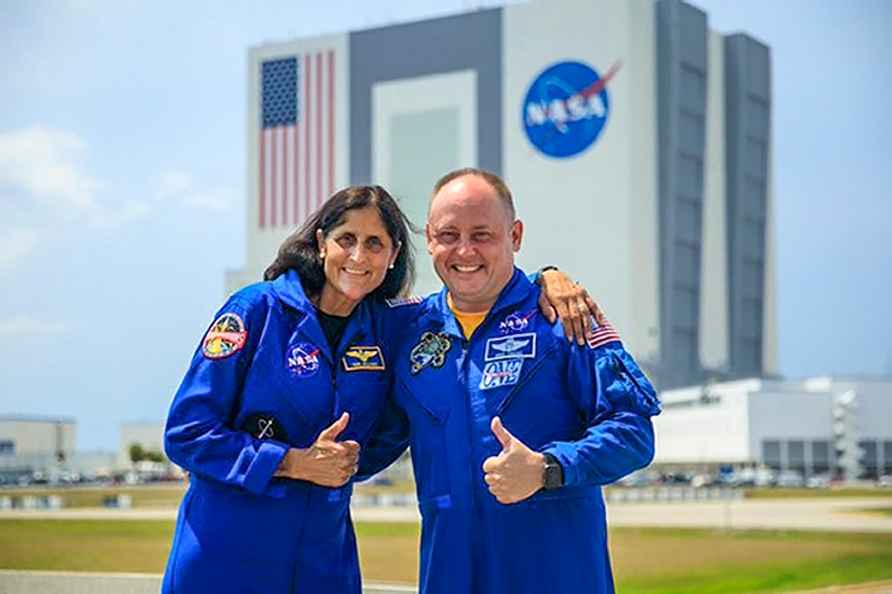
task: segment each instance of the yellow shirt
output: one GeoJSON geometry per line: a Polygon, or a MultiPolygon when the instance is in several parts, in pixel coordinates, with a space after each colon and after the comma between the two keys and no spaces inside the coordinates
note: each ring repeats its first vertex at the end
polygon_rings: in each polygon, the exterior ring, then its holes
{"type": "Polygon", "coordinates": [[[469,339],[478,326],[483,322],[489,310],[478,312],[464,312],[457,309],[451,297],[451,295],[447,294],[447,304],[461,326],[466,339],[469,339]]]}

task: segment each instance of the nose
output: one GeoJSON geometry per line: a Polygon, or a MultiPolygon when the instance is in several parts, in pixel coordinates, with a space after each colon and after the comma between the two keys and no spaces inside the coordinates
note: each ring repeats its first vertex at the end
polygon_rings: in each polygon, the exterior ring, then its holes
{"type": "Polygon", "coordinates": [[[459,244],[456,249],[457,255],[461,257],[465,257],[473,255],[473,247],[469,241],[465,240],[461,240],[459,244]]]}
{"type": "Polygon", "coordinates": [[[357,243],[350,252],[350,260],[356,262],[361,262],[365,257],[366,253],[366,249],[362,243],[357,243]]]}

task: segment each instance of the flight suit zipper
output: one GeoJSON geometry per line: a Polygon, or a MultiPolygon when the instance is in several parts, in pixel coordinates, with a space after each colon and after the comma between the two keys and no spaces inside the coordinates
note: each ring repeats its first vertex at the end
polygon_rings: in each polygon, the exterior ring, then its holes
{"type": "Polygon", "coordinates": [[[521,381],[516,384],[505,398],[500,404],[496,412],[497,416],[501,416],[512,401],[517,393],[528,383],[538,370],[559,346],[556,342],[535,362],[531,369],[521,381]]]}

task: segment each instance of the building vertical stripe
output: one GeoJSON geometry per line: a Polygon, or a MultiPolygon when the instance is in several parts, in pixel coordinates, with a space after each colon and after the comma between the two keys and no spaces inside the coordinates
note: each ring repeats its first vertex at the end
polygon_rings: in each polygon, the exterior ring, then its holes
{"type": "Polygon", "coordinates": [[[265,170],[264,131],[262,127],[258,136],[259,154],[258,181],[258,201],[259,227],[264,228],[266,223],[265,220],[265,209],[264,205],[265,195],[265,170]]]}
{"type": "Polygon", "coordinates": [[[304,163],[303,173],[304,175],[304,212],[306,217],[311,212],[310,205],[310,152],[310,131],[311,127],[310,123],[311,107],[309,82],[311,70],[311,61],[308,53],[304,58],[305,69],[304,86],[304,96],[305,100],[303,121],[305,126],[304,163]]]}
{"type": "Polygon", "coordinates": [[[318,108],[316,112],[316,176],[315,176],[317,192],[315,198],[315,205],[314,210],[323,201],[322,190],[322,157],[323,153],[322,138],[322,123],[323,119],[321,98],[322,100],[322,54],[320,52],[316,54],[316,95],[318,108]]]}
{"type": "Polygon", "coordinates": [[[334,79],[335,67],[334,69],[335,56],[333,50],[328,50],[328,71],[329,75],[328,84],[328,190],[327,194],[329,195],[334,192],[334,156],[335,134],[335,103],[334,98],[335,88],[334,79]]]}

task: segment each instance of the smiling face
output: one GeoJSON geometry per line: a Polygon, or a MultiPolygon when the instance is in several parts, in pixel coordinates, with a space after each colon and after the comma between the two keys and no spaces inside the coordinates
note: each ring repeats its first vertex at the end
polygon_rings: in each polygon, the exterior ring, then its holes
{"type": "Polygon", "coordinates": [[[426,231],[428,246],[437,274],[446,285],[456,307],[465,312],[479,312],[490,309],[513,275],[514,253],[519,250],[523,231],[522,222],[512,219],[506,206],[494,188],[482,176],[466,175],[450,181],[439,190],[432,200],[426,231]]]}
{"type": "Polygon", "coordinates": [[[389,266],[395,261],[399,247],[394,245],[376,208],[370,206],[349,210],[345,213],[343,223],[331,229],[326,237],[319,229],[316,233],[320,254],[324,254],[323,263],[325,282],[320,295],[318,306],[323,312],[335,315],[348,315],[360,300],[380,286],[384,279],[389,266]]]}

